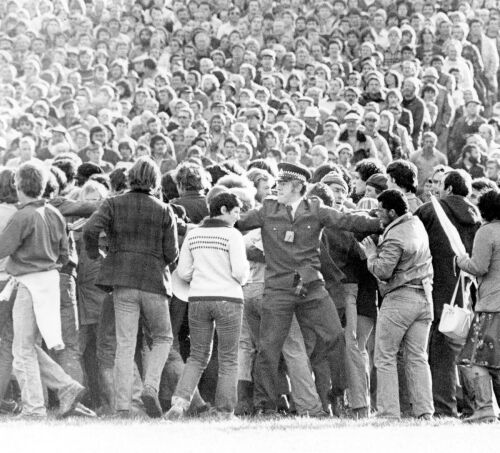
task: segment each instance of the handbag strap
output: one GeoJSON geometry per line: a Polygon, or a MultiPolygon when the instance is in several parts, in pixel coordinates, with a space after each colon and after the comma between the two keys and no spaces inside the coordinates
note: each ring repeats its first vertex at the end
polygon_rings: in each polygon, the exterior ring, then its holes
{"type": "Polygon", "coordinates": [[[452,307],[455,305],[456,298],[458,291],[459,285],[460,287],[460,283],[463,279],[463,275],[461,270],[460,272],[457,281],[449,306],[452,307]]]}

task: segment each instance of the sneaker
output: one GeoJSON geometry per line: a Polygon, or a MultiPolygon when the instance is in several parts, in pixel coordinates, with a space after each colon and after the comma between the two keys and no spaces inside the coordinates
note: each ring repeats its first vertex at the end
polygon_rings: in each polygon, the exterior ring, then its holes
{"type": "Polygon", "coordinates": [[[142,393],[141,398],[145,408],[145,410],[149,417],[154,418],[161,418],[163,414],[161,406],[158,397],[158,392],[153,388],[149,386],[145,386],[142,393]]]}
{"type": "Polygon", "coordinates": [[[169,411],[165,414],[164,419],[171,421],[178,420],[185,417],[190,406],[190,402],[179,397],[172,397],[172,406],[169,411]]]}
{"type": "Polygon", "coordinates": [[[366,407],[360,407],[362,408],[358,408],[352,409],[351,414],[352,412],[352,418],[359,420],[359,419],[368,418],[369,416],[369,409],[366,407]]]}
{"type": "Polygon", "coordinates": [[[0,401],[0,414],[11,415],[16,415],[22,412],[22,406],[15,401],[13,400],[4,400],[0,401]]]}
{"type": "Polygon", "coordinates": [[[97,418],[97,414],[93,411],[87,407],[80,403],[78,403],[73,411],[73,415],[88,418],[97,418]]]}
{"type": "Polygon", "coordinates": [[[85,387],[84,387],[75,381],[60,397],[59,402],[59,407],[58,418],[64,418],[70,415],[83,397],[86,391],[85,387]]]}
{"type": "Polygon", "coordinates": [[[494,423],[498,421],[497,417],[493,415],[489,414],[473,414],[473,415],[464,419],[463,420],[464,423],[472,424],[481,423],[494,423]]]}

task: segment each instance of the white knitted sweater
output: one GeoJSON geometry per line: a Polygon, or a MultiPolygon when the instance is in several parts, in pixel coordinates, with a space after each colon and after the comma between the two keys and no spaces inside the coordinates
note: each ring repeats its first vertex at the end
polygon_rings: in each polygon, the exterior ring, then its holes
{"type": "Polygon", "coordinates": [[[243,236],[238,230],[217,219],[206,219],[201,226],[189,231],[182,245],[177,270],[179,276],[184,280],[190,282],[189,296],[188,301],[221,300],[243,303],[243,297],[241,286],[245,284],[249,276],[249,265],[247,260],[243,236]]]}

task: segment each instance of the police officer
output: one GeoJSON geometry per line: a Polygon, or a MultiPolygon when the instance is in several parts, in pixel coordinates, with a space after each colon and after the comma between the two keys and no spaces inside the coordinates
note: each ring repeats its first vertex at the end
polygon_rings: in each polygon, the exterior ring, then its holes
{"type": "Polygon", "coordinates": [[[237,224],[242,231],[261,227],[266,266],[264,304],[260,329],[261,337],[255,368],[255,383],[254,402],[258,413],[271,414],[276,411],[278,398],[277,389],[278,365],[283,344],[288,334],[294,312],[301,328],[309,357],[325,357],[331,348],[344,348],[344,338],[338,315],[325,287],[320,268],[320,235],[323,227],[334,227],[361,233],[373,233],[381,231],[380,221],[365,214],[342,213],[333,208],[324,206],[318,198],[305,198],[307,183],[311,176],[308,168],[283,162],[278,167],[277,198],[266,198],[261,207],[248,212],[237,224]]]}

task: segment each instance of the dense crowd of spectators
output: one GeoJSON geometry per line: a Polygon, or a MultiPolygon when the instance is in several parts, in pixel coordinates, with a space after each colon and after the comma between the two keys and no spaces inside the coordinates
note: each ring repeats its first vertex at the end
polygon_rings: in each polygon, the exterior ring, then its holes
{"type": "Polygon", "coordinates": [[[399,418],[402,413],[420,417],[470,415],[472,421],[493,420],[491,382],[498,398],[500,358],[496,337],[500,301],[498,290],[500,142],[499,64],[500,7],[495,0],[394,1],[390,0],[213,0],[8,0],[0,2],[0,290],[4,289],[0,315],[0,411],[40,417],[59,403],[59,415],[103,413],[130,417],[142,413],[174,419],[190,414],[238,415],[292,413],[314,417],[339,416],[367,417],[377,409],[379,416],[399,418]],[[470,299],[478,311],[465,348],[438,330],[442,309],[455,296],[459,305],[470,299]],[[457,230],[466,252],[458,257],[430,202],[433,194],[457,230]],[[485,342],[492,352],[482,357],[470,343],[485,342]],[[190,283],[188,296],[180,297],[182,281],[190,283]],[[56,392],[47,399],[44,385],[56,392]],[[173,293],[170,274],[176,268],[173,293]]]}

